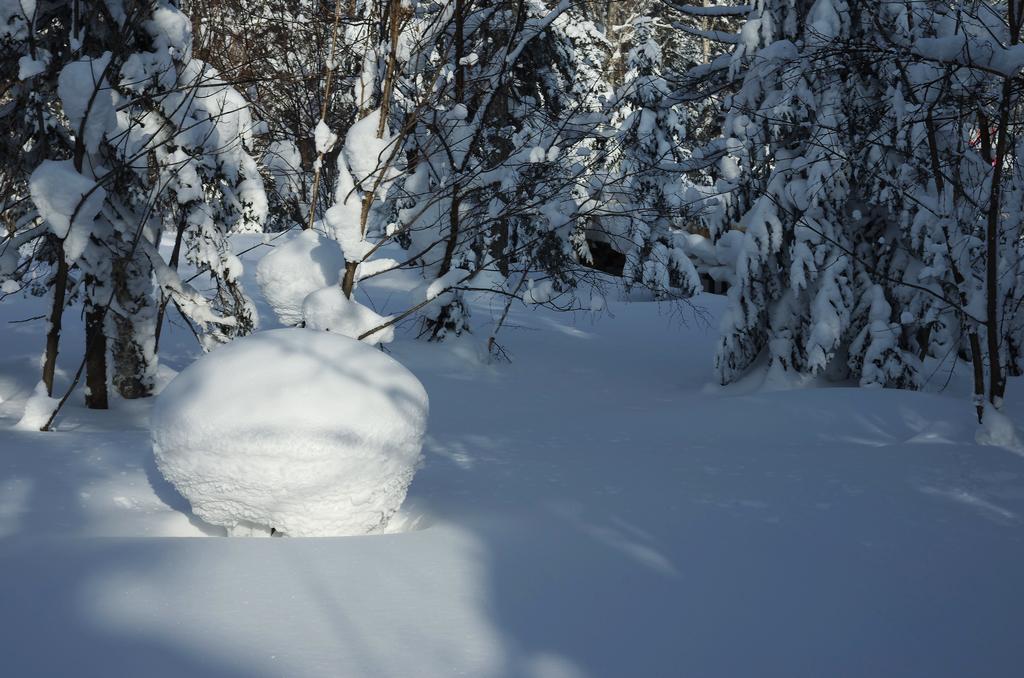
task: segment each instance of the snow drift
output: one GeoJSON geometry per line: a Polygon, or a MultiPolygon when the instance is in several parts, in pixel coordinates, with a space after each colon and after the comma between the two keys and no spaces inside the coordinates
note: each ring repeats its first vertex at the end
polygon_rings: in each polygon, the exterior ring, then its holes
{"type": "Polygon", "coordinates": [[[428,398],[420,382],[402,365],[371,346],[334,333],[291,328],[262,332],[238,340],[199,359],[175,378],[157,398],[152,417],[152,443],[160,473],[191,503],[195,515],[212,524],[226,526],[232,534],[267,533],[272,528],[291,536],[336,536],[368,533],[383,527],[402,504],[418,463],[428,413],[428,398]]]}

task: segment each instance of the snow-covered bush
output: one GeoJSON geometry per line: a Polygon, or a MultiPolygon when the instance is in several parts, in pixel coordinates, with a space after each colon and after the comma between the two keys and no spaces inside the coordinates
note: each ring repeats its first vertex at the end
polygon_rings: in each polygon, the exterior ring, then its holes
{"type": "MultiPolygon", "coordinates": [[[[352,299],[347,298],[339,286],[335,285],[320,289],[308,295],[301,306],[306,328],[333,332],[357,339],[365,333],[387,323],[389,318],[381,315],[352,299]]],[[[391,342],[394,336],[393,325],[367,336],[365,340],[371,344],[391,342]]]]}
{"type": "Polygon", "coordinates": [[[307,295],[322,288],[338,284],[341,271],[346,264],[340,248],[336,242],[322,236],[314,230],[305,230],[296,237],[279,246],[261,259],[257,267],[256,276],[264,296],[270,304],[281,323],[285,325],[296,325],[303,321],[303,303],[307,295]]]}
{"type": "Polygon", "coordinates": [[[189,501],[195,514],[208,523],[225,526],[233,533],[269,532],[271,528],[290,536],[332,536],[362,534],[383,528],[401,505],[418,463],[428,413],[428,398],[420,382],[402,365],[369,345],[332,333],[289,328],[255,333],[206,355],[178,375],[157,398],[152,417],[152,441],[157,464],[164,477],[189,501]]]}

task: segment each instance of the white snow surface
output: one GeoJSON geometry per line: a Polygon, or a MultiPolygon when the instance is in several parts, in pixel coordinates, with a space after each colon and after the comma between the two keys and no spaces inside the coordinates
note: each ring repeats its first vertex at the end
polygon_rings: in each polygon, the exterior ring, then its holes
{"type": "Polygon", "coordinates": [[[303,303],[307,295],[322,288],[339,283],[341,272],[345,265],[345,259],[337,243],[309,228],[288,240],[281,240],[272,252],[261,258],[256,268],[256,279],[263,294],[282,325],[296,325],[303,321],[303,303]]]}
{"type": "MultiPolygon", "coordinates": [[[[831,384],[767,392],[757,376],[725,389],[711,385],[721,298],[700,295],[706,322],[654,302],[624,304],[610,287],[604,312],[572,314],[515,306],[498,338],[514,362],[486,361],[494,300],[466,294],[476,332],[438,344],[416,341],[417,324],[399,325],[387,350],[423,382],[432,399],[423,463],[385,534],[340,538],[224,539],[224,530],[201,521],[154,466],[148,421],[154,399],[113,402],[109,412],[87,411],[76,392],[52,434],[15,429],[37,382],[46,321],[8,323],[45,313],[46,297],[13,295],[0,304],[0,578],[4,580],[0,618],[4,676],[268,678],[273,676],[387,678],[622,678],[1010,677],[1019,674],[1024,620],[1024,455],[1000,445],[977,445],[969,366],[959,365],[947,387],[948,364],[918,393],[831,384]]],[[[390,274],[362,281],[355,296],[384,315],[406,308],[419,281],[390,274]]],[[[173,322],[161,337],[162,379],[192,363],[198,350],[188,329],[173,322]]],[[[79,314],[68,312],[55,390],[61,394],[78,367],[83,336],[79,314]]],[[[1012,378],[1002,410],[1011,423],[1024,421],[1024,380],[1012,378]]],[[[243,255],[243,284],[256,294],[255,263],[271,249],[259,247],[243,255]]],[[[260,236],[235,236],[238,253],[260,242],[260,236]]],[[[256,297],[262,320],[275,324],[267,299],[256,297]]]]}
{"type": "Polygon", "coordinates": [[[194,513],[205,522],[235,530],[279,531],[290,536],[339,536],[364,534],[383,529],[402,503],[418,462],[426,425],[428,400],[421,383],[397,361],[364,343],[332,333],[295,328],[259,332],[207,354],[180,373],[159,395],[153,410],[151,429],[156,463],[163,476],[189,501],[194,513]]]}

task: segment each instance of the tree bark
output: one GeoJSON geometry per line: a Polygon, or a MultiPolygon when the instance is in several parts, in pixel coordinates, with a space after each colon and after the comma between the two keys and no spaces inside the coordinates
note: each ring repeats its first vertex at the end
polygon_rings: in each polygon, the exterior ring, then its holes
{"type": "MultiPolygon", "coordinates": [[[[464,69],[462,62],[464,55],[464,11],[463,0],[456,0],[454,15],[454,50],[456,67],[455,72],[455,102],[464,103],[465,90],[464,69]]],[[[457,178],[453,179],[449,219],[449,232],[444,254],[440,269],[439,276],[443,276],[451,270],[452,260],[459,236],[460,226],[460,188],[457,178]]],[[[453,167],[453,174],[457,175],[459,168],[453,167]]]]}
{"type": "MultiPolygon", "coordinates": [[[[389,52],[384,81],[382,88],[381,104],[377,132],[377,138],[382,139],[387,125],[387,119],[390,108],[390,101],[396,80],[397,62],[397,48],[403,15],[401,0],[391,0],[388,10],[389,14],[390,36],[389,52]]],[[[456,0],[458,5],[463,0],[456,0]]]]}
{"type": "Polygon", "coordinates": [[[85,321],[86,339],[86,387],[85,404],[90,409],[108,409],[106,352],[107,346],[104,324],[104,310],[87,302],[85,321]]]}
{"type": "MultiPolygon", "coordinates": [[[[985,393],[984,358],[977,326],[972,324],[968,332],[968,338],[970,349],[973,374],[973,386],[976,415],[979,424],[983,422],[985,393]]],[[[942,196],[946,188],[939,157],[936,131],[931,110],[929,109],[925,121],[934,181],[938,195],[942,196]]],[[[949,252],[952,275],[956,284],[962,312],[967,308],[968,302],[966,287],[966,280],[955,261],[952,252],[949,252]]],[[[959,185],[954,181],[954,202],[958,199],[959,185]]],[[[947,248],[949,247],[949,238],[945,237],[947,248]]]]}
{"type": "Polygon", "coordinates": [[[998,313],[999,309],[998,270],[1000,237],[999,224],[1003,167],[1006,160],[1007,140],[1009,129],[1009,113],[1013,91],[1011,79],[1006,78],[1003,82],[992,177],[986,228],[986,303],[987,345],[989,356],[989,400],[996,407],[1000,407],[1005,391],[1005,379],[1003,373],[1000,346],[1001,336],[998,313]]]}
{"type": "Polygon", "coordinates": [[[53,282],[53,297],[46,340],[46,345],[42,377],[46,389],[47,395],[52,397],[53,393],[56,363],[62,326],[62,316],[65,304],[68,275],[68,267],[64,254],[63,242],[55,238],[57,245],[57,269],[53,282]]]}
{"type": "Polygon", "coordinates": [[[108,311],[113,331],[111,351],[112,360],[111,381],[118,394],[125,399],[143,398],[152,395],[154,385],[155,359],[152,343],[155,332],[154,324],[158,314],[150,295],[152,268],[147,258],[133,256],[114,262],[112,281],[115,303],[108,311]]]}

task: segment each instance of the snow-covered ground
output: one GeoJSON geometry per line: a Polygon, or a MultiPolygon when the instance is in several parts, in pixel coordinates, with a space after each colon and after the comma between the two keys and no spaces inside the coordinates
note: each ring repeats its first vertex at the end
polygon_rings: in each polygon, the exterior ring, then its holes
{"type": "MultiPolygon", "coordinates": [[[[424,463],[388,535],[316,539],[225,538],[190,516],[186,502],[158,475],[146,424],[151,402],[116,402],[109,413],[69,407],[54,434],[15,428],[37,376],[43,321],[11,322],[41,314],[42,299],[6,300],[0,307],[0,671],[5,676],[345,677],[520,676],[536,678],[611,677],[1012,677],[1024,664],[1024,457],[1003,448],[975,446],[972,412],[959,377],[934,376],[931,394],[828,387],[769,391],[748,383],[724,390],[710,385],[714,322],[722,300],[702,297],[713,327],[654,303],[609,303],[610,315],[566,315],[517,309],[499,338],[514,362],[488,364],[481,356],[484,335],[437,345],[414,341],[407,327],[387,349],[426,385],[431,404],[424,463]]],[[[181,370],[198,351],[186,330],[165,338],[161,356],[170,369],[181,370]]],[[[70,312],[62,362],[64,384],[74,368],[81,332],[70,312]]],[[[1024,422],[1024,383],[1011,383],[1009,413],[1024,422]]],[[[369,289],[372,301],[393,304],[403,290],[369,289]]],[[[256,293],[252,265],[267,247],[246,254],[249,292],[256,293]]],[[[263,327],[276,326],[271,311],[260,301],[263,327]]]]}

